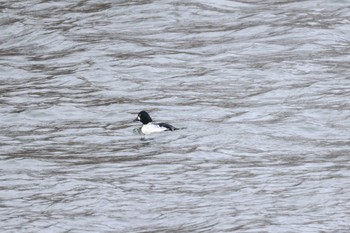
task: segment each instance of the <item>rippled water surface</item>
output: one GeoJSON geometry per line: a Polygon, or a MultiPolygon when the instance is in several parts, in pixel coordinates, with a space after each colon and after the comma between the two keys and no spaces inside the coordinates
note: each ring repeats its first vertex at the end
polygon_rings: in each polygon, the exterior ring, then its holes
{"type": "Polygon", "coordinates": [[[224,0],[158,1],[147,0],[131,1],[53,1],[41,0],[22,1],[0,0],[0,224],[1,232],[350,232],[350,0],[291,1],[224,0]],[[148,110],[155,121],[168,122],[183,130],[146,135],[136,133],[140,123],[132,122],[139,110],[148,110]]]}

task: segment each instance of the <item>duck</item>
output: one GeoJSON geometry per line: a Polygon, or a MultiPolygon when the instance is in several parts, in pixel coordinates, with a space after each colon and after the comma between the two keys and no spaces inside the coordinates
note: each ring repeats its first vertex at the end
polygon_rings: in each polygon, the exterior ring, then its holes
{"type": "Polygon", "coordinates": [[[147,135],[148,134],[160,132],[169,131],[174,131],[179,129],[167,123],[153,123],[153,121],[149,114],[145,111],[143,110],[139,112],[135,120],[133,121],[138,121],[142,122],[143,126],[141,127],[141,131],[142,133],[147,135]]]}

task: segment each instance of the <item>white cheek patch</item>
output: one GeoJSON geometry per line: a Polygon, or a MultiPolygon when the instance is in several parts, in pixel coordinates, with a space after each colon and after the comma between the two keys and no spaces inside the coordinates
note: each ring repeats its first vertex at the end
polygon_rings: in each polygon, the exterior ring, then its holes
{"type": "Polygon", "coordinates": [[[139,116],[137,118],[140,122],[140,116],[139,116]]]}

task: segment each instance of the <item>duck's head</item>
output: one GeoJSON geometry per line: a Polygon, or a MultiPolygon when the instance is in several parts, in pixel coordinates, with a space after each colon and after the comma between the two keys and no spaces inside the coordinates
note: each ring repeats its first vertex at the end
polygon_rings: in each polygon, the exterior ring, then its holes
{"type": "Polygon", "coordinates": [[[149,124],[147,123],[152,122],[152,119],[146,111],[142,111],[140,112],[139,112],[135,120],[133,121],[140,121],[144,124],[149,124]]]}

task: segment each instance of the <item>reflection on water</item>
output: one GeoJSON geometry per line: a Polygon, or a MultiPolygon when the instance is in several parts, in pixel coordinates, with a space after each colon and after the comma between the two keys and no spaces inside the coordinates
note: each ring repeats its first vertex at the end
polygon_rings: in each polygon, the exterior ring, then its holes
{"type": "Polygon", "coordinates": [[[349,156],[350,96],[349,60],[350,49],[350,2],[346,1],[228,1],[103,1],[34,1],[0,1],[0,70],[1,74],[0,195],[0,226],[3,232],[89,231],[100,232],[206,232],[349,232],[350,178],[349,156]],[[132,122],[137,112],[147,109],[157,121],[173,123],[184,130],[141,136],[139,125],[132,122]]]}

